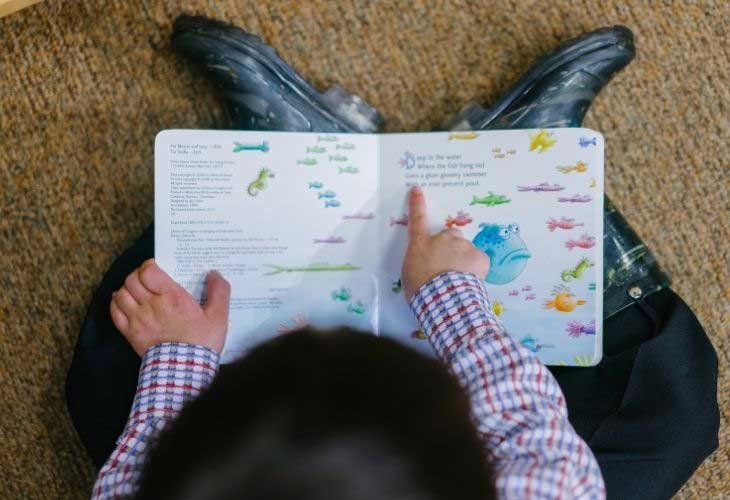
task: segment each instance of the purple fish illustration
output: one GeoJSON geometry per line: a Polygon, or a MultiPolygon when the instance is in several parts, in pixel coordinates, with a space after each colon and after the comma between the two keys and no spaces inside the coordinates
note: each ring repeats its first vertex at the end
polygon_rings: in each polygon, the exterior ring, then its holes
{"type": "Polygon", "coordinates": [[[577,338],[583,335],[596,335],[596,329],[595,320],[591,320],[590,322],[584,323],[578,321],[572,320],[566,324],[566,330],[569,336],[573,338],[577,338]]]}
{"type": "Polygon", "coordinates": [[[356,213],[344,215],[341,217],[346,220],[371,220],[375,218],[375,214],[371,212],[367,213],[356,213]]]}
{"type": "Polygon", "coordinates": [[[528,285],[526,285],[522,287],[522,291],[525,292],[530,292],[532,290],[532,286],[528,285]]]}
{"type": "Polygon", "coordinates": [[[514,289],[514,290],[509,291],[508,294],[510,296],[518,296],[519,294],[519,290],[514,289]]]}
{"type": "Polygon", "coordinates": [[[523,192],[527,192],[531,191],[536,192],[550,192],[561,191],[566,188],[556,183],[555,184],[551,184],[544,182],[533,186],[517,186],[518,191],[523,192]]]}
{"type": "Polygon", "coordinates": [[[390,217],[390,226],[398,225],[407,226],[408,224],[408,215],[403,215],[402,217],[398,218],[390,217]]]}
{"type": "Polygon", "coordinates": [[[559,197],[558,200],[560,202],[577,203],[581,203],[590,202],[593,198],[589,195],[581,195],[575,194],[568,197],[559,197]]]}
{"type": "Polygon", "coordinates": [[[315,238],[313,239],[313,243],[321,243],[338,244],[345,243],[345,239],[341,237],[337,237],[331,236],[330,237],[324,238],[315,238]]]}
{"type": "Polygon", "coordinates": [[[535,300],[537,297],[535,293],[528,293],[530,294],[526,294],[524,298],[525,298],[526,301],[531,300],[535,300]]]}
{"type": "Polygon", "coordinates": [[[586,148],[591,145],[595,146],[597,145],[596,141],[596,137],[588,138],[590,137],[580,137],[578,143],[581,148],[586,148]]]}

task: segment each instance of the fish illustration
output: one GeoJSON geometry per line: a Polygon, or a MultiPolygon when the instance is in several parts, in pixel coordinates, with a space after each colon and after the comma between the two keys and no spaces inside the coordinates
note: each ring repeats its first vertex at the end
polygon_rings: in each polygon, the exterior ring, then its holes
{"type": "Polygon", "coordinates": [[[538,132],[534,132],[529,134],[530,142],[529,151],[537,150],[540,154],[541,153],[553,146],[558,140],[554,138],[552,133],[545,130],[541,130],[538,132]]]}
{"type": "Polygon", "coordinates": [[[407,226],[408,224],[408,215],[403,215],[402,217],[398,218],[390,217],[390,226],[398,225],[407,226]]]}
{"type": "Polygon", "coordinates": [[[525,301],[535,300],[537,297],[535,293],[528,293],[530,294],[526,294],[524,298],[525,301]]]}
{"type": "Polygon", "coordinates": [[[538,352],[543,348],[551,348],[555,345],[543,344],[538,344],[536,338],[532,336],[525,336],[520,341],[521,345],[530,351],[534,353],[538,352]]]}
{"type": "Polygon", "coordinates": [[[596,238],[587,234],[583,234],[577,239],[570,239],[566,241],[565,246],[570,250],[577,247],[585,249],[589,249],[595,246],[596,238]]]}
{"type": "Polygon", "coordinates": [[[234,141],[234,145],[233,152],[248,151],[253,151],[257,150],[263,152],[269,152],[269,146],[268,142],[264,140],[260,143],[242,143],[234,141]]]}
{"type": "Polygon", "coordinates": [[[350,289],[344,288],[346,287],[342,287],[338,289],[331,292],[332,300],[345,302],[349,301],[352,297],[350,289]]]}
{"type": "Polygon", "coordinates": [[[399,161],[399,165],[407,169],[411,169],[415,167],[416,160],[414,155],[410,152],[406,151],[403,156],[399,161]]]}
{"type": "Polygon", "coordinates": [[[371,220],[375,218],[375,214],[371,212],[367,213],[358,213],[343,215],[342,218],[348,220],[371,220]]]}
{"type": "Polygon", "coordinates": [[[308,319],[306,314],[300,313],[299,314],[295,314],[292,318],[293,325],[290,326],[288,323],[281,323],[277,329],[277,333],[284,334],[303,329],[305,327],[308,325],[308,319]]]}
{"type": "Polygon", "coordinates": [[[317,244],[321,244],[325,243],[330,244],[340,244],[345,243],[346,240],[342,237],[338,237],[330,236],[331,237],[323,238],[315,238],[313,239],[313,243],[317,244]]]}
{"type": "Polygon", "coordinates": [[[582,148],[586,148],[591,145],[595,146],[597,145],[596,141],[598,141],[596,137],[591,138],[585,137],[580,137],[578,141],[579,146],[582,148]]]}
{"type": "Polygon", "coordinates": [[[509,296],[519,296],[519,290],[515,289],[511,290],[508,293],[509,296]]]}
{"type": "Polygon", "coordinates": [[[482,229],[473,239],[473,244],[490,257],[491,266],[484,281],[495,284],[503,284],[511,282],[521,274],[527,264],[528,260],[532,255],[528,250],[526,245],[520,236],[520,227],[516,224],[502,225],[491,223],[483,223],[478,226],[482,229]]]}
{"type": "Polygon", "coordinates": [[[248,194],[254,197],[258,195],[260,191],[264,190],[267,186],[266,181],[271,178],[275,177],[274,173],[269,169],[263,168],[259,173],[255,180],[254,180],[248,185],[247,190],[248,194]]]}
{"type": "Polygon", "coordinates": [[[488,196],[480,197],[473,195],[472,201],[470,202],[470,206],[481,204],[490,207],[496,206],[497,205],[509,203],[512,200],[503,195],[499,195],[489,190],[488,196]]]}
{"type": "Polygon", "coordinates": [[[590,202],[593,198],[589,195],[581,195],[575,194],[568,197],[559,197],[558,202],[581,203],[590,202]]]}
{"type": "Polygon", "coordinates": [[[567,174],[573,172],[582,173],[587,171],[587,166],[584,162],[580,161],[573,165],[559,166],[555,167],[559,171],[567,174]]]}
{"type": "Polygon", "coordinates": [[[595,291],[596,289],[596,284],[595,282],[591,282],[590,284],[589,282],[588,289],[590,291],[595,291]]]}
{"type": "Polygon", "coordinates": [[[392,283],[392,285],[391,289],[393,293],[400,293],[402,289],[402,282],[400,278],[398,280],[392,283]]]}
{"type": "Polygon", "coordinates": [[[340,144],[337,144],[336,147],[337,150],[354,150],[355,148],[354,144],[350,143],[344,143],[340,144]]]}
{"type": "Polygon", "coordinates": [[[448,140],[472,140],[478,137],[480,135],[472,131],[466,132],[453,132],[448,135],[448,140]]]}
{"type": "Polygon", "coordinates": [[[349,159],[345,156],[340,154],[336,154],[334,155],[330,155],[329,157],[329,161],[344,162],[348,160],[349,159]]]}
{"type": "Polygon", "coordinates": [[[496,158],[500,159],[505,158],[505,154],[499,153],[494,155],[494,158],[496,158]]]}
{"type": "Polygon", "coordinates": [[[517,186],[518,191],[522,192],[526,192],[530,191],[535,192],[551,192],[560,191],[566,188],[557,184],[551,184],[544,182],[533,186],[517,186]]]}
{"type": "Polygon", "coordinates": [[[335,192],[331,190],[326,190],[328,191],[320,192],[318,194],[318,199],[327,198],[333,198],[337,197],[335,192]]]}
{"type": "Polygon", "coordinates": [[[468,213],[462,211],[458,211],[455,217],[447,216],[445,222],[445,226],[450,228],[454,226],[462,227],[474,221],[473,220],[468,213]]]}
{"type": "Polygon", "coordinates": [[[297,163],[298,164],[309,166],[313,166],[318,164],[317,160],[313,158],[306,158],[302,160],[298,160],[297,163]]]}
{"type": "Polygon", "coordinates": [[[594,188],[597,187],[597,182],[595,178],[592,178],[592,179],[589,185],[590,188],[594,188]]]}
{"type": "Polygon", "coordinates": [[[326,263],[314,263],[303,266],[295,266],[291,267],[287,266],[269,265],[264,266],[274,269],[264,275],[274,275],[283,273],[302,272],[324,272],[351,271],[360,270],[361,266],[355,266],[348,263],[339,265],[335,265],[326,263]]]}
{"type": "Polygon", "coordinates": [[[562,229],[569,230],[579,226],[584,226],[584,223],[576,223],[574,219],[570,218],[562,217],[558,220],[552,217],[550,217],[547,222],[548,231],[553,232],[557,229],[562,229]]]}
{"type": "Polygon", "coordinates": [[[497,147],[496,147],[491,150],[491,152],[496,154],[497,153],[501,153],[501,148],[497,147]]]}
{"type": "Polygon", "coordinates": [[[366,310],[365,305],[361,302],[363,301],[358,300],[355,304],[350,303],[349,305],[348,303],[347,312],[355,314],[360,315],[364,314],[366,310]]]}
{"type": "Polygon", "coordinates": [[[309,182],[309,189],[319,189],[323,187],[325,185],[321,182],[317,181],[312,181],[314,182],[309,182]]]}
{"type": "Polygon", "coordinates": [[[501,301],[493,301],[492,304],[492,309],[494,313],[495,316],[497,317],[501,316],[506,309],[501,301]]]}
{"type": "Polygon", "coordinates": [[[339,139],[336,136],[332,135],[325,135],[321,136],[318,136],[317,139],[318,142],[335,142],[339,139]]]}
{"type": "Polygon", "coordinates": [[[338,167],[339,174],[347,173],[351,174],[355,174],[359,172],[359,169],[355,167],[351,166],[346,166],[348,167],[338,167]]]}
{"type": "Polygon", "coordinates": [[[532,286],[528,285],[522,287],[522,291],[525,292],[530,292],[532,290],[532,286]]]}
{"type": "Polygon", "coordinates": [[[421,330],[414,330],[410,335],[412,339],[417,340],[427,340],[427,337],[425,333],[421,330]]]}
{"type": "Polygon", "coordinates": [[[569,336],[573,338],[577,338],[583,335],[596,335],[596,323],[594,319],[589,322],[584,323],[574,320],[570,320],[566,326],[566,330],[569,336]]]}
{"type": "Polygon", "coordinates": [[[326,198],[324,207],[326,208],[331,207],[338,207],[340,206],[340,202],[338,200],[334,199],[327,199],[326,198]]]}
{"type": "Polygon", "coordinates": [[[509,155],[515,155],[517,151],[514,149],[510,149],[505,152],[509,155]]]}
{"type": "Polygon", "coordinates": [[[594,263],[588,259],[584,257],[578,263],[575,267],[571,269],[563,270],[561,274],[561,278],[564,282],[568,282],[574,279],[578,279],[584,274],[587,269],[594,267],[594,263]]]}
{"type": "Polygon", "coordinates": [[[585,300],[576,297],[566,285],[558,285],[553,290],[553,297],[544,303],[543,307],[546,309],[555,309],[560,312],[572,312],[577,306],[586,304],[585,300]]]}
{"type": "Polygon", "coordinates": [[[314,146],[312,147],[307,147],[306,150],[307,153],[326,153],[327,149],[321,146],[314,146]]]}

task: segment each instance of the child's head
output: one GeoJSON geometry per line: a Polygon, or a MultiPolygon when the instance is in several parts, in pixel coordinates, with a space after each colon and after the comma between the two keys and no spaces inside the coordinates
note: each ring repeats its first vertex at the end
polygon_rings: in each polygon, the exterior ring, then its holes
{"type": "Polygon", "coordinates": [[[449,499],[480,500],[494,497],[492,475],[470,416],[467,396],[443,365],[388,340],[348,330],[322,333],[307,329],[267,342],[236,363],[223,367],[210,388],[185,408],[152,448],[140,484],[139,498],[283,500],[449,499]]]}

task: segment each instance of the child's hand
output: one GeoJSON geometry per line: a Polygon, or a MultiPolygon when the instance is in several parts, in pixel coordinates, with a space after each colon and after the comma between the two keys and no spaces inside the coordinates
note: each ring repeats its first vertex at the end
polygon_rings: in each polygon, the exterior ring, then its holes
{"type": "Polygon", "coordinates": [[[409,242],[404,261],[401,278],[406,298],[409,301],[422,285],[443,272],[456,271],[472,273],[483,280],[488,273],[490,264],[488,256],[476,248],[472,243],[465,239],[458,229],[445,229],[433,236],[429,234],[424,193],[419,187],[413,187],[409,194],[409,242]]]}
{"type": "Polygon", "coordinates": [[[127,277],[124,286],[113,294],[110,309],[111,319],[138,355],[142,356],[149,347],[164,342],[180,342],[201,345],[220,353],[223,347],[228,327],[228,319],[230,292],[230,285],[218,272],[212,271],[206,276],[207,302],[204,308],[181,286],[177,283],[158,266],[153,259],[149,259],[127,277]]]}

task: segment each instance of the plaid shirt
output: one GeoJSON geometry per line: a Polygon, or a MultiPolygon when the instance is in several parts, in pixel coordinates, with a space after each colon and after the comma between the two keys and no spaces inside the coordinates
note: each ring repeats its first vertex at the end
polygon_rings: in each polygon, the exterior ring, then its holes
{"type": "MultiPolygon", "coordinates": [[[[469,394],[472,404],[472,412],[488,458],[494,468],[498,497],[505,499],[530,498],[605,499],[605,488],[597,462],[586,444],[575,432],[568,420],[564,397],[554,377],[536,357],[507,334],[494,314],[482,281],[470,274],[450,272],[442,274],[425,284],[412,299],[410,304],[421,326],[441,358],[447,364],[469,394]]],[[[212,379],[218,367],[218,355],[207,349],[192,345],[168,343],[155,346],[145,354],[140,372],[140,381],[128,424],[118,442],[118,446],[100,472],[93,493],[94,499],[127,497],[133,494],[143,465],[146,448],[168,421],[174,418],[185,402],[195,397],[212,379]]]]}

